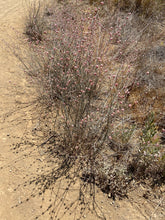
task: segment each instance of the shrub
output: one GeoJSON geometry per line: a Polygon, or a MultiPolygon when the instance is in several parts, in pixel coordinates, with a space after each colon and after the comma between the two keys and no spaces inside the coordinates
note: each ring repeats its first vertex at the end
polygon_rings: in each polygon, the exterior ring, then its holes
{"type": "Polygon", "coordinates": [[[43,33],[45,29],[46,24],[45,21],[44,16],[42,10],[41,2],[39,1],[31,3],[30,4],[28,7],[28,12],[26,18],[25,24],[26,24],[25,29],[25,33],[28,37],[30,42],[31,41],[41,41],[43,37],[43,33]]]}
{"type": "MultiPolygon", "coordinates": [[[[47,113],[51,112],[50,125],[48,121],[45,122],[51,129],[51,135],[44,144],[47,144],[52,137],[53,142],[50,146],[46,148],[46,152],[53,157],[59,157],[63,160],[61,167],[65,168],[64,175],[74,166],[76,166],[76,175],[92,185],[97,184],[105,193],[110,193],[113,198],[117,195],[122,196],[126,194],[127,185],[132,179],[128,176],[132,171],[134,178],[137,169],[145,166],[145,174],[153,157],[145,157],[144,152],[144,146],[140,145],[140,151],[134,156],[132,146],[129,142],[133,134],[136,127],[136,123],[132,123],[131,109],[138,104],[135,100],[130,103],[128,98],[132,89],[136,87],[137,84],[134,71],[135,63],[138,53],[136,47],[137,41],[139,40],[138,29],[133,29],[133,20],[131,14],[118,14],[113,16],[109,16],[105,19],[101,17],[99,7],[89,12],[79,10],[79,7],[75,7],[65,4],[55,8],[48,18],[47,22],[48,28],[44,35],[43,40],[40,45],[30,43],[30,52],[28,56],[20,59],[25,68],[25,72],[38,86],[38,90],[40,95],[39,100],[42,106],[42,113],[46,119],[47,113]],[[126,161],[131,158],[131,162],[126,161]],[[141,160],[143,161],[143,165],[141,166],[141,160]]],[[[152,122],[143,131],[143,139],[147,139],[152,126],[153,130],[152,138],[155,131],[152,122]]],[[[163,156],[159,165],[164,163],[163,156]]]]}
{"type": "MultiPolygon", "coordinates": [[[[94,164],[101,154],[101,151],[109,144],[116,134],[119,146],[125,145],[129,139],[125,137],[128,132],[123,125],[125,123],[124,112],[133,106],[125,101],[129,93],[129,87],[135,83],[134,75],[127,57],[121,52],[122,47],[126,40],[122,40],[120,33],[123,23],[116,23],[112,30],[112,25],[108,29],[99,16],[99,11],[95,9],[93,12],[81,12],[75,8],[67,6],[62,7],[57,7],[50,18],[50,31],[44,37],[43,43],[39,46],[31,44],[31,51],[29,62],[27,62],[27,58],[22,61],[25,67],[25,71],[31,78],[37,82],[40,94],[40,102],[51,110],[55,107],[54,111],[59,114],[55,120],[52,117],[52,124],[55,123],[54,132],[58,135],[51,149],[54,153],[54,148],[68,158],[68,163],[85,158],[81,165],[84,170],[86,166],[95,173],[99,162],[95,168],[94,164]],[[119,69],[113,67],[115,61],[119,60],[122,55],[122,63],[118,65],[119,69]],[[115,51],[113,46],[115,44],[115,51]],[[122,135],[117,134],[122,133],[122,135]]],[[[110,20],[113,26],[114,20],[110,20]]]]}

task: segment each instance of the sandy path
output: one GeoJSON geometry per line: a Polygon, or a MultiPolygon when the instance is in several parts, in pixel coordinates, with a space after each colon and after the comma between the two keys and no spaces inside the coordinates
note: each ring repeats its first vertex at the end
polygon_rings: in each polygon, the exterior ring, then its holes
{"type": "Polygon", "coordinates": [[[15,193],[14,188],[20,183],[23,176],[21,171],[27,169],[26,164],[23,160],[19,166],[15,167],[13,161],[19,156],[13,154],[10,149],[10,145],[15,142],[22,137],[27,126],[27,121],[25,120],[27,117],[27,112],[24,110],[19,111],[16,101],[22,101],[26,99],[27,93],[25,86],[24,88],[25,80],[18,68],[17,61],[14,57],[9,54],[4,45],[4,40],[7,42],[13,42],[17,43],[16,33],[11,29],[14,28],[19,31],[22,29],[23,22],[22,17],[24,13],[23,5],[21,0],[0,0],[0,166],[5,166],[5,168],[0,171],[0,220],[6,220],[33,219],[32,217],[35,207],[34,203],[23,205],[23,207],[13,209],[12,206],[21,202],[21,196],[24,196],[25,192],[21,189],[15,193]],[[17,111],[12,115],[8,114],[14,110],[17,111]]]}

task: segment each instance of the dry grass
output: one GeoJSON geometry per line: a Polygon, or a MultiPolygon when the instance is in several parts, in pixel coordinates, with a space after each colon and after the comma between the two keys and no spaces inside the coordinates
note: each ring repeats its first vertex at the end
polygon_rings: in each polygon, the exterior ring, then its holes
{"type": "Polygon", "coordinates": [[[164,16],[164,14],[165,4],[163,0],[106,0],[102,1],[94,0],[89,0],[90,4],[99,4],[104,5],[110,9],[115,9],[117,8],[124,11],[135,12],[142,16],[147,17],[153,16],[155,17],[159,17],[164,16]],[[103,3],[105,4],[102,4],[103,3]]]}
{"type": "Polygon", "coordinates": [[[28,8],[26,19],[25,33],[28,37],[30,41],[42,41],[43,37],[43,33],[46,27],[46,24],[43,12],[43,6],[41,2],[40,1],[36,1],[36,2],[29,3],[28,8]]]}

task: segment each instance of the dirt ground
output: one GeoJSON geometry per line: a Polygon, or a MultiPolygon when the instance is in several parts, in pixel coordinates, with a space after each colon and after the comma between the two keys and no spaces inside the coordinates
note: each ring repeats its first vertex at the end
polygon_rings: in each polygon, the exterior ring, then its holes
{"type": "MultiPolygon", "coordinates": [[[[19,41],[15,30],[21,33],[23,32],[23,16],[25,12],[24,8],[25,6],[21,0],[0,0],[0,84],[0,166],[0,220],[32,220],[38,215],[40,219],[47,220],[51,216],[47,213],[43,216],[41,207],[42,199],[39,195],[24,202],[34,190],[31,185],[27,185],[24,188],[25,179],[24,177],[34,176],[37,170],[41,168],[44,164],[42,157],[37,151],[34,151],[29,158],[29,151],[28,147],[23,152],[13,153],[11,146],[25,139],[25,137],[33,131],[35,124],[31,119],[34,114],[34,109],[27,105],[35,98],[35,90],[29,85],[19,67],[19,64],[16,58],[10,54],[5,45],[5,42],[9,43],[13,42],[17,45],[19,45],[19,41]]],[[[142,184],[137,186],[135,190],[129,193],[128,198],[121,200],[113,201],[109,197],[98,190],[96,198],[98,202],[98,205],[107,219],[114,220],[137,220],[150,219],[161,220],[165,219],[165,194],[163,198],[163,187],[160,191],[160,195],[152,191],[142,184]]],[[[64,215],[65,206],[61,206],[57,219],[80,219],[79,214],[77,210],[76,217],[72,212],[64,215]]],[[[96,219],[99,218],[93,213],[84,212],[84,213],[81,219],[96,219]]],[[[76,197],[75,191],[70,191],[65,203],[67,204],[72,198],[76,197]]],[[[50,197],[55,196],[46,194],[44,198],[44,207],[48,206],[50,197]]]]}

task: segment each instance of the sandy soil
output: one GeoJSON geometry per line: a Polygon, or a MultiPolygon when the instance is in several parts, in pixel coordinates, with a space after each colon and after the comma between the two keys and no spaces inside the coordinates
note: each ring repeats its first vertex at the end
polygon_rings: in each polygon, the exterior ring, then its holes
{"type": "MultiPolygon", "coordinates": [[[[30,107],[25,107],[34,99],[35,90],[29,85],[19,67],[19,64],[15,57],[10,54],[5,45],[5,42],[9,43],[13,42],[17,45],[19,45],[19,41],[15,29],[21,33],[23,32],[23,23],[24,7],[21,0],[0,0],[0,83],[0,164],[0,220],[31,220],[40,215],[40,219],[49,220],[49,214],[42,215],[42,211],[41,207],[42,198],[38,196],[27,201],[28,202],[22,202],[32,194],[34,188],[30,185],[24,186],[25,181],[24,177],[35,176],[36,170],[43,166],[43,161],[40,154],[35,150],[29,158],[29,149],[27,148],[23,152],[13,153],[11,148],[13,144],[20,143],[33,129],[35,125],[31,121],[32,116],[34,113],[30,107]]],[[[114,201],[105,196],[99,190],[97,196],[98,205],[104,213],[107,219],[118,220],[123,220],[164,219],[165,215],[163,207],[165,201],[161,197],[154,198],[152,193],[144,186],[140,185],[137,189],[129,194],[129,198],[121,201],[114,201]],[[148,193],[147,200],[145,197],[145,193],[148,193]]],[[[65,207],[62,205],[58,217],[59,219],[80,219],[78,212],[75,218],[70,212],[62,217],[65,207]]],[[[92,214],[85,212],[82,217],[82,219],[97,219],[94,213],[92,214]]],[[[46,194],[44,202],[45,207],[49,205],[49,199],[54,196],[46,194]]],[[[66,199],[66,204],[73,198],[77,196],[71,191],[66,199]]]]}

